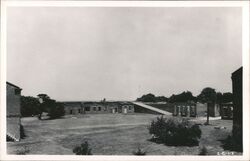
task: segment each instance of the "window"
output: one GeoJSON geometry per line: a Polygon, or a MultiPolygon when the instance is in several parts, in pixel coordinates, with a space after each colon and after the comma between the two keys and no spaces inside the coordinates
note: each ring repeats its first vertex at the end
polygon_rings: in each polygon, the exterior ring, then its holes
{"type": "Polygon", "coordinates": [[[98,111],[101,111],[101,107],[98,107],[98,111]]]}
{"type": "Polygon", "coordinates": [[[90,111],[90,107],[85,107],[86,112],[87,111],[90,111]]]}
{"type": "Polygon", "coordinates": [[[132,108],[133,107],[129,106],[129,110],[132,110],[132,108]]]}
{"type": "Polygon", "coordinates": [[[81,113],[81,109],[78,109],[78,112],[81,113]]]}
{"type": "Polygon", "coordinates": [[[73,114],[73,110],[70,110],[70,114],[73,114]]]}

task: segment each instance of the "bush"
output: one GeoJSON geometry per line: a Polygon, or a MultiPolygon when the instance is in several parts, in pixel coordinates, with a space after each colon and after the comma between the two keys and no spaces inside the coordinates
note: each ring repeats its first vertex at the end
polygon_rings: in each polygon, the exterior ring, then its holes
{"type": "Polygon", "coordinates": [[[9,142],[14,142],[15,140],[11,137],[8,135],[6,135],[6,141],[9,142]]]}
{"type": "Polygon", "coordinates": [[[239,152],[243,152],[242,144],[239,144],[237,140],[237,138],[233,137],[230,135],[224,140],[222,140],[222,146],[224,150],[227,150],[239,152]]]}
{"type": "Polygon", "coordinates": [[[137,155],[141,156],[146,155],[146,151],[145,151],[139,147],[138,147],[136,151],[133,152],[133,155],[137,155]]]}
{"type": "Polygon", "coordinates": [[[199,144],[199,140],[201,136],[201,131],[198,125],[194,125],[189,122],[185,119],[179,118],[172,118],[168,119],[163,117],[157,117],[157,119],[152,121],[151,124],[149,128],[149,132],[152,136],[151,140],[159,143],[163,143],[167,145],[176,146],[195,146],[199,144]]]}
{"type": "Polygon", "coordinates": [[[89,146],[88,142],[86,140],[84,143],[79,146],[77,146],[73,149],[73,153],[75,153],[77,155],[92,155],[91,150],[92,150],[89,146]]]}
{"type": "Polygon", "coordinates": [[[25,155],[31,151],[25,146],[23,147],[22,147],[16,151],[16,154],[19,155],[25,155]]]}
{"type": "Polygon", "coordinates": [[[242,126],[237,126],[235,125],[233,126],[232,135],[229,135],[225,140],[221,140],[222,142],[222,146],[224,149],[225,150],[235,151],[239,152],[243,152],[243,143],[242,136],[243,138],[242,130],[242,126]]]}
{"type": "Polygon", "coordinates": [[[207,155],[208,153],[207,149],[204,145],[200,150],[199,156],[200,155],[207,155]]]}

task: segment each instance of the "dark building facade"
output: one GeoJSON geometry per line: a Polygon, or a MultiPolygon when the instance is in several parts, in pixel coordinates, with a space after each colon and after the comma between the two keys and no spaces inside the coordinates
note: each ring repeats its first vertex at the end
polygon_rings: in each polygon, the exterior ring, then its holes
{"type": "Polygon", "coordinates": [[[22,89],[15,85],[8,82],[7,83],[6,88],[7,96],[6,94],[7,100],[7,108],[6,112],[7,116],[7,139],[18,141],[20,140],[20,135],[21,117],[21,111],[20,107],[21,103],[21,91],[22,89]]]}
{"type": "Polygon", "coordinates": [[[242,125],[242,114],[243,103],[242,105],[243,100],[242,93],[243,73],[243,69],[242,67],[240,68],[234,72],[233,72],[231,77],[232,79],[233,98],[233,136],[241,148],[242,149],[242,141],[243,135],[242,137],[243,132],[242,125]]]}
{"type": "Polygon", "coordinates": [[[84,110],[83,106],[81,102],[63,102],[65,113],[65,114],[69,114],[67,115],[72,114],[70,115],[84,114],[84,110]]]}
{"type": "Polygon", "coordinates": [[[233,103],[221,103],[220,106],[220,110],[221,118],[224,119],[233,119],[233,103]]]}

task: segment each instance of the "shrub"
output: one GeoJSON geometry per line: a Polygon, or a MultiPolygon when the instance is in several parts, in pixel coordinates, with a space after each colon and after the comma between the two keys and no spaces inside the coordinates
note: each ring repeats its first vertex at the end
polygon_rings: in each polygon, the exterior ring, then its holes
{"type": "Polygon", "coordinates": [[[199,155],[207,155],[208,153],[207,149],[204,145],[200,150],[199,155]]]}
{"type": "Polygon", "coordinates": [[[9,142],[14,142],[15,140],[11,137],[8,135],[6,135],[6,141],[9,142]]]}
{"type": "Polygon", "coordinates": [[[237,138],[233,137],[230,135],[224,140],[222,140],[222,146],[224,150],[228,150],[232,151],[243,152],[242,144],[239,144],[238,140],[237,142],[237,138]]]}
{"type": "Polygon", "coordinates": [[[157,117],[157,119],[152,121],[150,126],[149,129],[149,133],[153,136],[151,140],[159,143],[163,143],[167,145],[176,146],[195,146],[199,144],[199,140],[201,136],[201,131],[198,125],[194,125],[190,123],[187,119],[179,118],[170,118],[168,119],[163,117],[157,117]]]}
{"type": "Polygon", "coordinates": [[[77,146],[73,149],[73,153],[75,153],[77,155],[92,155],[91,150],[92,150],[89,146],[88,142],[86,140],[85,142],[80,145],[81,146],[77,146]]]}
{"type": "Polygon", "coordinates": [[[140,155],[138,156],[146,155],[146,151],[145,151],[139,147],[138,147],[136,151],[133,152],[133,155],[140,155]]]}
{"type": "Polygon", "coordinates": [[[21,147],[21,149],[17,150],[16,153],[18,155],[25,155],[31,151],[25,146],[26,147],[21,147]]]}
{"type": "Polygon", "coordinates": [[[243,144],[242,135],[243,137],[242,130],[242,126],[233,125],[235,126],[233,126],[232,135],[229,135],[225,140],[221,140],[222,144],[222,146],[224,149],[225,150],[235,151],[239,152],[243,152],[243,144]]]}

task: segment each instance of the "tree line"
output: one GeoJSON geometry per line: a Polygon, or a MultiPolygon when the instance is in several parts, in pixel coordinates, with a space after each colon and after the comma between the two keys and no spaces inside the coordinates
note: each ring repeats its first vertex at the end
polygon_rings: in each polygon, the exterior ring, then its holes
{"type": "Polygon", "coordinates": [[[36,116],[39,118],[37,119],[42,119],[42,115],[43,113],[47,113],[47,117],[48,115],[50,119],[53,119],[58,118],[64,115],[65,113],[63,104],[58,102],[55,100],[50,98],[48,95],[44,94],[39,94],[37,98],[36,97],[28,96],[21,96],[21,113],[22,117],[36,116]]]}
{"type": "Polygon", "coordinates": [[[195,96],[193,96],[192,92],[188,91],[185,91],[179,94],[173,94],[168,98],[164,96],[156,96],[153,94],[152,93],[146,94],[136,99],[136,101],[147,102],[167,102],[171,103],[178,102],[198,102],[205,103],[209,102],[221,104],[219,103],[225,103],[232,102],[233,100],[233,94],[230,92],[223,93],[219,92],[216,92],[216,90],[210,87],[207,87],[203,89],[199,95],[195,96]]]}

